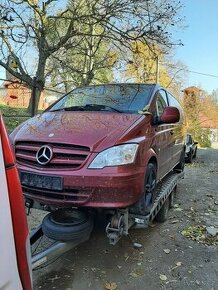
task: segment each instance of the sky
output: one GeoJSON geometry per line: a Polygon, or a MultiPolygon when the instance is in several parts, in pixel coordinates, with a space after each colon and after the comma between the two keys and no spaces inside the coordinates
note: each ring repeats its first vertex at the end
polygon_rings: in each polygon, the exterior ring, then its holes
{"type": "MultiPolygon", "coordinates": [[[[194,71],[187,74],[187,80],[185,86],[199,86],[210,94],[214,89],[218,89],[218,2],[217,0],[181,0],[185,6],[182,12],[185,17],[184,23],[186,27],[185,28],[174,33],[174,39],[181,39],[184,46],[178,47],[175,51],[175,58],[181,61],[187,66],[189,71],[194,71]],[[200,74],[216,75],[217,77],[205,76],[200,74]]],[[[0,67],[0,78],[4,78],[5,74],[3,68],[0,67]]]]}
{"type": "Polygon", "coordinates": [[[183,0],[185,7],[182,12],[185,16],[185,24],[187,27],[177,33],[176,36],[182,40],[183,46],[176,49],[175,57],[183,62],[191,72],[189,72],[188,77],[187,86],[198,86],[210,93],[215,89],[218,89],[218,4],[218,0],[183,0]],[[203,73],[204,74],[215,75],[216,77],[208,76],[204,76],[193,72],[203,73]]]}

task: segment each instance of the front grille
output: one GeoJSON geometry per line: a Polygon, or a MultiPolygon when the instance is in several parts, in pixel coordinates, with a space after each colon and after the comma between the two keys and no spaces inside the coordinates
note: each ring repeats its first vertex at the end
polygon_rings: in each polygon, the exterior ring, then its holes
{"type": "Polygon", "coordinates": [[[90,148],[88,147],[76,145],[66,144],[53,143],[33,142],[17,142],[15,145],[15,149],[16,159],[18,163],[28,165],[39,168],[60,169],[76,169],[82,166],[86,160],[90,152],[90,148]],[[37,162],[36,158],[36,154],[42,145],[47,145],[51,147],[53,152],[53,156],[50,162],[45,165],[41,165],[37,162]]]}
{"type": "Polygon", "coordinates": [[[40,201],[47,200],[51,200],[54,202],[72,202],[75,204],[82,204],[86,202],[90,199],[93,190],[78,188],[65,188],[61,191],[55,190],[51,190],[43,189],[27,186],[22,186],[22,189],[24,194],[26,198],[34,199],[42,200],[40,201]]]}

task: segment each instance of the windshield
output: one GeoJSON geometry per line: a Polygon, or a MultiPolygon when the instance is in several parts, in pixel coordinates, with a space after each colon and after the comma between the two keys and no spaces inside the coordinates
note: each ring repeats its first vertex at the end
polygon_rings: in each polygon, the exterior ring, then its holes
{"type": "Polygon", "coordinates": [[[72,111],[78,110],[87,111],[91,111],[95,110],[99,111],[110,111],[121,112],[138,113],[138,111],[143,109],[148,103],[150,99],[151,93],[154,85],[139,84],[109,84],[111,85],[106,85],[90,86],[77,88],[72,91],[59,100],[55,105],[51,107],[49,111],[67,110],[72,111]]]}
{"type": "Polygon", "coordinates": [[[186,144],[192,144],[192,137],[189,135],[187,135],[186,140],[186,144]]]}

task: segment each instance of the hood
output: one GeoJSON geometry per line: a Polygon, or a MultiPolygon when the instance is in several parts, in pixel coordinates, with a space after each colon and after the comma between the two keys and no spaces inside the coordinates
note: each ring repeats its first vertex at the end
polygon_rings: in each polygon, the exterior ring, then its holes
{"type": "Polygon", "coordinates": [[[119,139],[138,120],[141,116],[137,114],[131,114],[104,112],[45,112],[30,119],[21,126],[19,127],[11,134],[12,142],[23,141],[32,141],[50,143],[59,143],[81,145],[90,147],[91,151],[95,151],[97,152],[114,145],[119,142],[119,139]]]}

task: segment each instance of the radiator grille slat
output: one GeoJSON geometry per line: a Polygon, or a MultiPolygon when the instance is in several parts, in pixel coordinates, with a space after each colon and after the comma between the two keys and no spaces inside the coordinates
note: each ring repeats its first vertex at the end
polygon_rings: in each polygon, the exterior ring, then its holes
{"type": "Polygon", "coordinates": [[[34,197],[39,199],[42,198],[52,198],[53,200],[66,201],[73,201],[76,203],[83,203],[87,201],[91,196],[92,192],[92,190],[86,190],[86,191],[79,189],[71,189],[67,190],[65,189],[62,191],[54,191],[30,187],[28,186],[22,186],[23,191],[27,199],[28,197],[31,198],[34,197]]]}
{"type": "Polygon", "coordinates": [[[90,149],[89,147],[71,144],[48,143],[38,142],[29,142],[17,142],[15,145],[15,152],[16,158],[18,163],[38,168],[42,168],[57,169],[57,168],[64,169],[64,168],[69,169],[76,169],[81,167],[84,163],[88,157],[90,153],[90,149]],[[53,152],[53,156],[50,162],[45,165],[41,165],[37,162],[36,155],[37,151],[44,145],[51,146],[53,152]]]}

